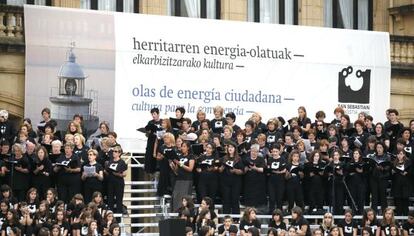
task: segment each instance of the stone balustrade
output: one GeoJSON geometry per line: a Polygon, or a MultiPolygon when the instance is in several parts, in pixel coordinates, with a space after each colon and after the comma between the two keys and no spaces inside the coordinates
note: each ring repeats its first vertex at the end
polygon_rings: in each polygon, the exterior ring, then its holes
{"type": "Polygon", "coordinates": [[[17,44],[24,44],[24,36],[23,11],[23,7],[6,5],[0,5],[0,43],[17,44]]]}
{"type": "Polygon", "coordinates": [[[392,35],[391,37],[390,35],[391,59],[392,65],[399,68],[410,68],[414,70],[414,36],[400,36],[392,35]]]}

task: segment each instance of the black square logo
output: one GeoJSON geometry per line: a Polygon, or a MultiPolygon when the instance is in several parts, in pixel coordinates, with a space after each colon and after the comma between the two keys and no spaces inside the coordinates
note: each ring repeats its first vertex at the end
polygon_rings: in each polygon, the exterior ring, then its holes
{"type": "Polygon", "coordinates": [[[353,73],[353,69],[352,65],[342,69],[338,74],[338,102],[343,103],[349,103],[368,104],[370,101],[370,80],[371,70],[367,69],[364,71],[358,69],[354,75],[353,73]]]}

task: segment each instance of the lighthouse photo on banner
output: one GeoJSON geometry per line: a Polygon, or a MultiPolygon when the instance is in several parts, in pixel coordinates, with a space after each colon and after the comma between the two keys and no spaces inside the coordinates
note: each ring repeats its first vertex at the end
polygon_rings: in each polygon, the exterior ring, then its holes
{"type": "Polygon", "coordinates": [[[26,82],[25,117],[32,117],[35,127],[42,118],[40,113],[45,106],[51,109],[51,117],[57,121],[56,130],[66,133],[68,122],[72,120],[74,114],[81,114],[84,120],[85,133],[89,135],[95,132],[102,121],[107,121],[112,128],[113,122],[113,105],[115,70],[113,17],[106,14],[97,14],[92,18],[85,12],[79,12],[75,18],[68,11],[60,10],[51,11],[46,8],[40,8],[33,14],[26,14],[26,82]],[[43,14],[42,11],[48,12],[43,14]]]}

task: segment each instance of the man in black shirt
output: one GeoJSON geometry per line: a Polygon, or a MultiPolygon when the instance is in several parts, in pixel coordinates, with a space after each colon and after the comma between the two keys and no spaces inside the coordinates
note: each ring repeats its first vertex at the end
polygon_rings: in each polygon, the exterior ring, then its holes
{"type": "Polygon", "coordinates": [[[414,236],[414,211],[410,211],[408,214],[408,218],[406,222],[404,223],[402,229],[403,227],[403,236],[414,236]]]}

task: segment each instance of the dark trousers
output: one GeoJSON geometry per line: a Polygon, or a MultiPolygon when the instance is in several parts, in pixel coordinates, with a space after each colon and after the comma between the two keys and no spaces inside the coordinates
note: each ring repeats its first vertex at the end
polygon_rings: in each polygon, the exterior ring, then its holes
{"type": "Polygon", "coordinates": [[[207,174],[200,174],[200,176],[198,184],[198,192],[200,195],[200,199],[204,198],[206,196],[210,197],[214,202],[218,188],[218,179],[216,174],[214,173],[206,175],[207,174]]]}
{"type": "Polygon", "coordinates": [[[113,181],[115,182],[109,181],[108,183],[108,187],[107,191],[108,197],[108,207],[114,211],[116,213],[122,213],[123,207],[123,200],[124,188],[125,184],[123,180],[121,181],[113,181]],[[114,205],[116,202],[116,208],[114,205]]]}
{"type": "Polygon", "coordinates": [[[32,183],[33,187],[37,189],[38,195],[41,200],[46,199],[46,194],[47,190],[51,187],[51,183],[50,178],[42,178],[34,177],[32,183]]]}
{"type": "Polygon", "coordinates": [[[285,192],[285,178],[284,174],[279,174],[281,175],[273,175],[269,177],[268,182],[269,205],[269,213],[271,213],[277,208],[282,209],[283,204],[283,200],[285,192]]]}
{"type": "Polygon", "coordinates": [[[398,198],[394,198],[396,209],[395,211],[396,215],[401,216],[406,216],[408,215],[409,207],[409,199],[407,198],[402,198],[396,197],[398,198]]]}
{"type": "Polygon", "coordinates": [[[171,170],[168,162],[169,161],[164,158],[164,159],[158,162],[160,171],[160,174],[157,189],[157,194],[158,196],[162,196],[170,193],[169,191],[171,182],[170,178],[170,174],[171,170]]]}
{"type": "Polygon", "coordinates": [[[102,195],[102,185],[100,184],[93,185],[85,183],[84,183],[83,187],[84,193],[84,197],[85,203],[88,203],[92,201],[92,196],[94,192],[100,192],[102,195]]]}
{"type": "Polygon", "coordinates": [[[330,192],[332,195],[331,205],[333,206],[333,211],[335,215],[339,215],[343,214],[343,208],[345,200],[345,189],[344,184],[342,180],[342,177],[336,177],[334,183],[334,185],[332,185],[332,179],[330,183],[331,189],[330,187],[330,192]]]}
{"type": "Polygon", "coordinates": [[[69,203],[74,195],[80,193],[81,191],[81,187],[80,189],[81,183],[80,179],[79,182],[74,183],[68,182],[62,182],[57,184],[57,189],[58,195],[60,200],[64,201],[65,203],[69,203]]]}
{"type": "MultiPolygon", "coordinates": [[[[349,176],[348,187],[350,191],[350,193],[353,198],[358,209],[354,209],[352,210],[358,214],[362,214],[364,209],[365,198],[366,190],[365,181],[357,175],[356,174],[352,176],[349,176]]],[[[350,203],[349,201],[348,205],[352,205],[351,201],[350,203]]]]}
{"type": "Polygon", "coordinates": [[[372,198],[372,207],[377,213],[378,209],[378,205],[381,205],[381,211],[382,211],[388,206],[386,196],[386,194],[387,180],[383,178],[379,178],[371,177],[370,179],[370,183],[372,198]]]}
{"type": "Polygon", "coordinates": [[[227,181],[223,181],[222,188],[222,192],[223,210],[223,214],[239,214],[240,212],[240,204],[239,202],[240,198],[240,194],[242,185],[241,180],[239,181],[235,181],[231,183],[227,181]]]}
{"type": "Polygon", "coordinates": [[[303,209],[304,207],[304,200],[303,196],[302,187],[298,178],[299,177],[293,177],[286,182],[286,190],[288,201],[288,208],[289,212],[294,206],[294,204],[295,204],[303,209]]]}
{"type": "Polygon", "coordinates": [[[319,176],[314,176],[309,178],[309,183],[308,194],[310,207],[308,208],[311,210],[315,208],[320,209],[322,209],[323,205],[324,191],[322,178],[319,176]]]}

